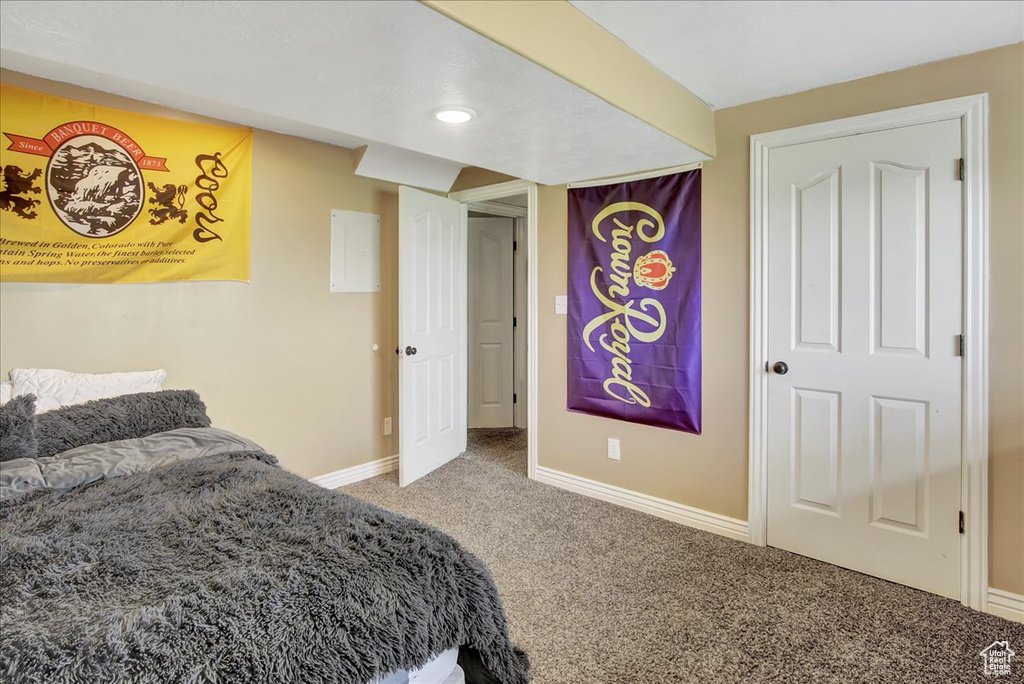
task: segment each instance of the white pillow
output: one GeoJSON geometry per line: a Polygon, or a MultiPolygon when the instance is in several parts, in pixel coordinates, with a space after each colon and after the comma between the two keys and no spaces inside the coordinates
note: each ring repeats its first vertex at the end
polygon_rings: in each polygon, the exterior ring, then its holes
{"type": "Polygon", "coordinates": [[[13,383],[13,396],[34,393],[37,397],[37,413],[59,407],[82,403],[92,400],[128,394],[160,391],[167,372],[162,369],[150,371],[95,374],[84,374],[55,369],[13,369],[9,372],[13,383]]]}
{"type": "Polygon", "coordinates": [[[5,403],[11,399],[13,395],[12,382],[8,381],[0,381],[0,404],[5,403]]]}

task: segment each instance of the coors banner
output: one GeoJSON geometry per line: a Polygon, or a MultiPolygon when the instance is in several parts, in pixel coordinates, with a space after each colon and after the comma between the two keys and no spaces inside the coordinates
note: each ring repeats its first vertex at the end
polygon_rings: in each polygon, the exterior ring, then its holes
{"type": "Polygon", "coordinates": [[[568,410],[700,434],[701,428],[701,349],[700,226],[701,170],[620,184],[574,189],[568,191],[568,410]]]}
{"type": "Polygon", "coordinates": [[[0,84],[0,166],[4,178],[0,199],[0,282],[125,283],[199,280],[249,280],[252,130],[179,121],[87,104],[0,84]]]}

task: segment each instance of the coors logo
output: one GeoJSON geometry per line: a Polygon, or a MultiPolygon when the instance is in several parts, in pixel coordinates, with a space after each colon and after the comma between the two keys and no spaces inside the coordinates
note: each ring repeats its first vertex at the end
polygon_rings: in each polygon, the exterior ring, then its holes
{"type": "Polygon", "coordinates": [[[118,129],[100,122],[78,121],[64,124],[53,129],[41,139],[37,139],[5,133],[12,142],[10,150],[49,157],[45,177],[46,193],[55,216],[71,230],[85,237],[100,238],[112,236],[126,229],[142,212],[145,189],[141,170],[167,171],[166,159],[147,156],[133,139],[118,129]]]}
{"type": "Polygon", "coordinates": [[[55,151],[47,168],[46,183],[47,194],[54,211],[62,223],[77,233],[89,237],[106,237],[122,231],[137,217],[142,208],[143,186],[139,169],[131,157],[115,145],[104,146],[98,136],[83,136],[69,141],[55,151]]]}

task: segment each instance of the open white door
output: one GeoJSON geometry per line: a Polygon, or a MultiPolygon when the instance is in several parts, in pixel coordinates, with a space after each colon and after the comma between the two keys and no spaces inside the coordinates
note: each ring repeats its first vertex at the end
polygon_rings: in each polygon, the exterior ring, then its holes
{"type": "Polygon", "coordinates": [[[470,218],[468,226],[469,257],[468,261],[469,291],[469,426],[476,428],[505,428],[513,426],[514,387],[513,368],[513,251],[514,223],[512,218],[470,218]]]}
{"type": "Polygon", "coordinates": [[[467,239],[465,206],[452,200],[400,186],[399,195],[399,397],[399,429],[399,485],[405,486],[446,463],[465,450],[467,437],[466,354],[467,345],[466,286],[467,239]]]}

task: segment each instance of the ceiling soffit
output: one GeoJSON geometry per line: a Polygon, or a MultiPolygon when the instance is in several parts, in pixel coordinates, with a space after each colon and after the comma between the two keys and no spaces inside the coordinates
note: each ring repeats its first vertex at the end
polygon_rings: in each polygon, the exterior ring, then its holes
{"type": "Polygon", "coordinates": [[[715,156],[714,111],[703,102],[589,17],[567,2],[508,0],[490,0],[486,2],[468,2],[457,0],[420,0],[428,6],[576,85],[710,157],[715,156]]]}

